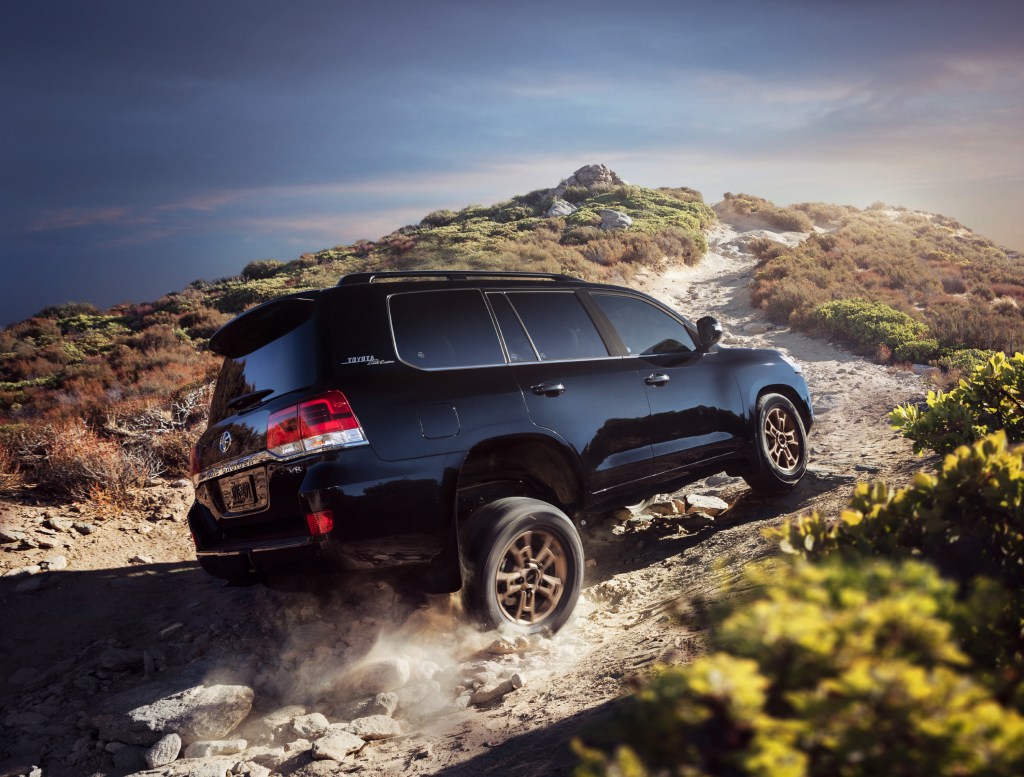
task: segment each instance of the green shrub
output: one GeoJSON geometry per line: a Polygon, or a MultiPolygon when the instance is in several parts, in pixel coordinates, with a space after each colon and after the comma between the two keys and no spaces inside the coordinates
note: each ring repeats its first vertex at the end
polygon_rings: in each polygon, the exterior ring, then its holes
{"type": "Polygon", "coordinates": [[[575,744],[582,761],[576,776],[653,774],[875,777],[879,775],[1017,775],[1024,769],[1024,717],[1003,703],[957,644],[966,605],[957,598],[956,586],[941,579],[932,567],[916,562],[842,562],[832,560],[817,564],[802,562],[747,569],[745,584],[754,590],[753,596],[723,601],[713,616],[711,640],[716,651],[688,666],[662,669],[627,704],[613,722],[588,736],[588,745],[575,744]]]}
{"type": "Polygon", "coordinates": [[[917,364],[930,363],[940,353],[940,343],[933,338],[927,338],[902,343],[893,350],[893,357],[896,362],[917,364]]]}
{"type": "Polygon", "coordinates": [[[907,348],[923,338],[928,328],[924,324],[901,312],[883,303],[871,302],[861,299],[845,299],[831,301],[817,307],[814,312],[815,323],[827,334],[846,342],[863,351],[871,352],[883,345],[894,351],[902,347],[907,348]]]}
{"type": "Polygon", "coordinates": [[[968,349],[953,349],[945,351],[942,355],[935,359],[934,364],[948,372],[970,372],[995,354],[991,351],[966,348],[968,349]]]}
{"type": "Polygon", "coordinates": [[[274,259],[265,259],[250,261],[243,269],[240,276],[245,280],[253,280],[269,278],[282,272],[286,267],[285,263],[274,259]]]}
{"type": "Polygon", "coordinates": [[[928,392],[925,410],[912,403],[895,408],[890,415],[890,422],[906,437],[914,441],[914,451],[929,449],[943,453],[975,440],[996,430],[1004,430],[1011,442],[1024,441],[1024,354],[1019,353],[1009,359],[1003,353],[996,353],[980,364],[950,392],[928,392]]]}
{"type": "Polygon", "coordinates": [[[421,220],[420,226],[429,228],[445,226],[452,223],[456,219],[457,215],[454,211],[446,209],[440,209],[430,213],[421,220]]]}

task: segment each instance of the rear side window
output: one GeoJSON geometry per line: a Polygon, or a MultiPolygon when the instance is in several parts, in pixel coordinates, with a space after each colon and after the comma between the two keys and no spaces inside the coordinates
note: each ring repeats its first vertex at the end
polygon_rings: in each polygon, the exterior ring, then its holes
{"type": "Polygon", "coordinates": [[[605,357],[609,354],[595,326],[574,292],[510,292],[507,296],[526,328],[542,360],[577,359],[605,357]]]}
{"type": "Polygon", "coordinates": [[[314,382],[314,366],[313,319],[308,317],[305,322],[285,332],[244,356],[226,358],[220,371],[211,405],[211,422],[215,423],[237,412],[227,404],[238,397],[257,392],[268,392],[256,401],[307,387],[314,382]]]}
{"type": "Polygon", "coordinates": [[[504,364],[505,360],[495,328],[482,294],[476,290],[452,290],[404,293],[392,296],[389,301],[392,327],[398,356],[408,364],[424,368],[452,368],[504,364]]]}
{"type": "Polygon", "coordinates": [[[643,300],[625,295],[596,293],[591,296],[612,323],[630,354],[643,355],[678,352],[691,352],[696,350],[693,340],[685,326],[665,312],[643,300]]]}

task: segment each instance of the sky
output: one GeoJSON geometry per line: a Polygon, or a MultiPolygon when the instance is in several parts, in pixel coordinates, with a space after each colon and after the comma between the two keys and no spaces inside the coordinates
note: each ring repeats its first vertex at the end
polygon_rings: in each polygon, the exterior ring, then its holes
{"type": "Polygon", "coordinates": [[[194,281],[234,275],[251,259],[292,259],[307,251],[381,236],[436,209],[486,204],[557,183],[584,164],[603,162],[634,185],[694,187],[712,204],[728,191],[756,194],[780,203],[824,201],[863,207],[877,201],[943,213],[1008,247],[1024,251],[1024,4],[1017,0],[857,0],[647,1],[559,0],[555,2],[271,0],[4,0],[0,13],[0,325],[20,320],[48,305],[74,300],[100,305],[151,300],[194,281]]]}

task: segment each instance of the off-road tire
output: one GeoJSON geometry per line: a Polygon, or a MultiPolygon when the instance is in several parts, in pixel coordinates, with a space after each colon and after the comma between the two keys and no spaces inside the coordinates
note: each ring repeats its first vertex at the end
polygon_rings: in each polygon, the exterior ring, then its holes
{"type": "Polygon", "coordinates": [[[742,476],[754,491],[767,494],[779,494],[794,489],[805,473],[808,459],[806,433],[801,416],[792,402],[785,396],[768,392],[758,399],[756,410],[755,454],[756,458],[753,469],[742,476]]]}
{"type": "Polygon", "coordinates": [[[476,510],[468,521],[462,543],[465,572],[463,595],[468,614],[485,628],[503,628],[524,633],[555,632],[565,624],[575,608],[583,582],[584,556],[579,534],[569,518],[559,509],[543,501],[524,497],[510,497],[494,501],[476,510]]]}

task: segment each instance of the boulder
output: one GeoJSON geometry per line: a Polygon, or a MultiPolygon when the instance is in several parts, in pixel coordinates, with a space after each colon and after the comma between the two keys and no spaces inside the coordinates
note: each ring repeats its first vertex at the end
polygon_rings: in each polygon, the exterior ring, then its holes
{"type": "Polygon", "coordinates": [[[598,212],[601,217],[600,229],[607,231],[623,229],[627,229],[633,224],[633,219],[623,212],[610,209],[603,209],[598,212]]]}
{"type": "Polygon", "coordinates": [[[590,164],[580,168],[563,183],[567,186],[583,186],[589,189],[597,187],[608,188],[617,185],[622,185],[626,183],[613,171],[604,164],[590,164]]]}
{"type": "Polygon", "coordinates": [[[230,755],[240,753],[246,749],[247,743],[246,739],[232,739],[230,740],[211,740],[195,742],[189,745],[185,750],[183,757],[187,759],[200,758],[209,758],[224,755],[230,755]]]}
{"type": "Polygon", "coordinates": [[[92,719],[101,739],[118,741],[140,745],[153,745],[167,733],[177,733],[186,745],[196,741],[222,739],[229,733],[248,715],[255,695],[250,687],[239,685],[200,685],[183,689],[170,684],[148,684],[116,694],[103,701],[92,719]]]}
{"type": "Polygon", "coordinates": [[[400,723],[392,718],[381,715],[375,715],[359,718],[352,721],[344,727],[345,731],[367,741],[386,739],[401,735],[403,731],[400,723]]]}
{"type": "Polygon", "coordinates": [[[376,715],[384,715],[389,717],[393,715],[400,702],[400,695],[394,692],[387,692],[353,702],[343,706],[338,711],[339,717],[347,720],[376,715]]]}
{"type": "Polygon", "coordinates": [[[562,199],[556,199],[546,212],[546,217],[550,218],[555,217],[563,217],[568,216],[578,210],[578,207],[562,199]]]}
{"type": "Polygon", "coordinates": [[[310,714],[297,717],[292,721],[292,730],[300,737],[308,739],[314,739],[324,734],[330,725],[328,720],[322,713],[315,712],[310,714]]]}
{"type": "Polygon", "coordinates": [[[182,742],[181,738],[175,732],[164,736],[148,749],[145,755],[145,760],[147,764],[151,769],[161,767],[169,764],[176,760],[181,750],[182,742]]]}
{"type": "Polygon", "coordinates": [[[350,754],[359,751],[366,743],[363,739],[340,727],[331,727],[325,735],[312,743],[311,756],[314,760],[329,760],[341,762],[350,754]]]}
{"type": "Polygon", "coordinates": [[[369,663],[358,667],[341,678],[337,689],[343,698],[354,699],[369,697],[396,690],[409,682],[410,670],[407,660],[396,658],[369,663]]]}
{"type": "Polygon", "coordinates": [[[724,512],[729,509],[728,503],[718,497],[693,494],[687,494],[685,499],[686,513],[697,512],[701,512],[714,517],[724,512]]]}
{"type": "Polygon", "coordinates": [[[489,687],[486,686],[478,690],[471,695],[470,703],[477,706],[491,703],[501,698],[524,685],[524,681],[521,675],[515,674],[508,679],[504,680],[497,684],[489,687]]]}
{"type": "Polygon", "coordinates": [[[515,653],[517,649],[515,644],[508,639],[498,638],[491,643],[486,649],[488,653],[496,655],[506,655],[515,653]]]}
{"type": "Polygon", "coordinates": [[[263,716],[251,724],[246,725],[246,731],[251,731],[254,737],[260,740],[277,740],[282,733],[291,728],[291,722],[295,719],[306,714],[306,708],[299,705],[290,705],[273,711],[263,716]]]}

